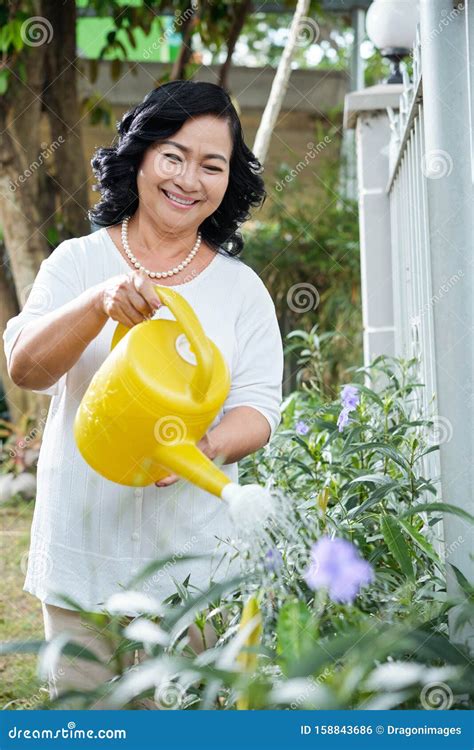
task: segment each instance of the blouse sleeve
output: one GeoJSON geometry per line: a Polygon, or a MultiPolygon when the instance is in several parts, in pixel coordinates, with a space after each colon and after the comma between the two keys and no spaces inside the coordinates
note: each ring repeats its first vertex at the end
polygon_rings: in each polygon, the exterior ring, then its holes
{"type": "Polygon", "coordinates": [[[255,275],[256,283],[254,293],[250,293],[250,289],[245,288],[247,307],[238,317],[235,330],[236,342],[236,357],[231,379],[231,388],[223,407],[223,414],[238,406],[250,406],[260,412],[268,421],[271,429],[270,440],[281,421],[281,414],[283,367],[283,345],[273,301],[268,291],[259,277],[255,275]]]}
{"type": "MultiPolygon", "coordinates": [[[[75,253],[76,246],[73,240],[66,240],[59,245],[41,264],[36,277],[32,285],[23,308],[17,315],[9,320],[3,333],[4,348],[7,364],[8,372],[10,372],[11,357],[14,346],[22,330],[27,323],[36,320],[69,302],[83,291],[83,286],[78,269],[75,253]]],[[[61,392],[65,384],[67,373],[64,373],[55,383],[45,389],[30,389],[35,392],[54,396],[61,392]]]]}

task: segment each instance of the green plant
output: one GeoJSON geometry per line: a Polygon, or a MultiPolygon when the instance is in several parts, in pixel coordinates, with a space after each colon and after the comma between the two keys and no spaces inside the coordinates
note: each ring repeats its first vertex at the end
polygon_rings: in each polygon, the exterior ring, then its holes
{"type": "MultiPolygon", "coordinates": [[[[326,160],[322,163],[318,162],[316,175],[313,166],[314,188],[309,190],[296,177],[287,184],[281,181],[291,172],[290,165],[281,165],[278,175],[284,188],[280,191],[267,185],[271,207],[269,220],[248,222],[245,229],[245,259],[260,275],[274,300],[282,334],[284,338],[292,331],[316,331],[333,331],[334,338],[331,348],[325,350],[325,389],[344,381],[347,368],[354,363],[362,361],[359,234],[357,203],[341,196],[339,188],[339,162],[326,160]]],[[[288,369],[292,372],[299,370],[290,349],[288,359],[288,369]]],[[[292,390],[297,387],[296,377],[289,379],[292,390]]],[[[323,136],[322,131],[315,134],[315,142],[323,136]]]]}
{"type": "MultiPolygon", "coordinates": [[[[106,693],[112,707],[131,708],[141,698],[158,698],[168,691],[179,697],[179,704],[169,707],[186,709],[363,708],[472,708],[474,672],[471,654],[448,634],[448,615],[455,616],[458,628],[474,617],[473,585],[453,566],[460,585],[460,595],[448,597],[445,584],[449,553],[440,551],[439,522],[442,513],[455,513],[472,523],[474,518],[456,507],[455,498],[445,504],[436,500],[436,478],[425,475],[426,462],[438,449],[432,440],[430,416],[420,412],[419,390],[423,387],[416,379],[416,362],[379,357],[368,367],[354,369],[352,387],[344,390],[340,400],[329,400],[310,388],[298,390],[284,402],[282,423],[273,441],[241,465],[244,481],[259,481],[272,491],[276,510],[263,532],[239,543],[242,576],[210,586],[208,590],[195,595],[184,582],[177,585],[177,594],[162,604],[153,599],[131,626],[123,627],[119,612],[88,616],[107,628],[115,644],[116,680],[88,694],[76,694],[84,706],[106,693]],[[309,576],[317,545],[323,539],[334,539],[352,551],[371,574],[347,596],[338,595],[319,575],[309,576]],[[190,647],[186,629],[194,621],[202,632],[207,621],[214,626],[218,643],[196,655],[190,647]],[[147,661],[124,670],[119,654],[140,647],[147,649],[147,661]],[[158,620],[151,612],[160,607],[158,620]]],[[[159,559],[134,578],[122,601],[123,613],[133,606],[142,581],[170,563],[159,559]]],[[[45,661],[59,645],[29,644],[4,644],[4,652],[40,649],[45,661]]],[[[344,584],[345,567],[340,562],[338,575],[344,584]]],[[[51,707],[61,707],[70,696],[64,696],[51,707]]]]}

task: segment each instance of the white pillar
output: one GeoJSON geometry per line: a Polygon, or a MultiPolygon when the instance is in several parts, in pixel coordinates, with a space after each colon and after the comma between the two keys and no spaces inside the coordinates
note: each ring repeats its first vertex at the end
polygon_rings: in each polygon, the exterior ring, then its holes
{"type": "MultiPolygon", "coordinates": [[[[465,10],[453,7],[453,0],[420,0],[420,14],[425,146],[424,164],[428,173],[427,188],[431,254],[432,290],[439,290],[456,274],[460,280],[433,304],[438,414],[451,425],[452,438],[440,445],[442,500],[474,513],[473,395],[472,388],[474,363],[473,340],[473,250],[472,113],[469,106],[472,82],[468,76],[468,59],[473,57],[472,45],[468,51],[467,39],[473,44],[471,16],[469,35],[465,10]],[[430,163],[434,170],[430,176],[430,163]]],[[[455,565],[472,583],[474,566],[471,557],[473,553],[473,525],[455,516],[446,514],[443,522],[448,573],[448,593],[454,595],[460,592],[449,564],[455,565]]],[[[474,651],[474,628],[466,627],[462,633],[452,633],[452,638],[469,644],[474,651]]]]}
{"type": "Polygon", "coordinates": [[[395,355],[393,298],[392,287],[392,263],[390,233],[390,204],[386,190],[389,174],[389,153],[390,129],[386,108],[391,107],[394,111],[398,110],[399,98],[403,86],[395,84],[382,84],[348,94],[345,99],[344,126],[349,129],[355,128],[356,136],[361,268],[364,362],[367,366],[379,354],[395,355]]]}

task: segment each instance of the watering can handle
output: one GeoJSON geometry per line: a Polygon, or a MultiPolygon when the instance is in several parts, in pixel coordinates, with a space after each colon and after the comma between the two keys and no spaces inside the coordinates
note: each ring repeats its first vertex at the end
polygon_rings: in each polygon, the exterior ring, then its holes
{"type": "Polygon", "coordinates": [[[213,366],[213,350],[197,316],[187,301],[176,291],[166,286],[154,285],[155,290],[163,304],[170,309],[177,321],[181,324],[197,358],[197,368],[191,383],[191,390],[196,401],[201,402],[206,396],[212,376],[213,366]]]}

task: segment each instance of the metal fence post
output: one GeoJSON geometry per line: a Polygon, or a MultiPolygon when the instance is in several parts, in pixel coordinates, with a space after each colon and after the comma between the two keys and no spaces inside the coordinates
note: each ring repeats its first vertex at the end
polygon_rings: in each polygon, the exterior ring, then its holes
{"type": "MultiPolygon", "coordinates": [[[[472,164],[472,123],[469,102],[468,55],[473,56],[466,40],[474,41],[468,33],[466,11],[460,4],[458,8],[451,0],[420,0],[421,49],[423,78],[424,135],[425,141],[422,162],[426,177],[431,256],[431,282],[436,301],[432,306],[434,330],[436,377],[438,388],[438,412],[445,428],[439,433],[446,437],[440,446],[442,500],[472,513],[474,508],[473,399],[472,389],[473,361],[473,270],[472,263],[473,241],[472,219],[473,205],[472,164]]],[[[448,593],[456,594],[459,590],[450,564],[456,566],[468,579],[472,579],[473,526],[459,517],[446,514],[444,520],[445,551],[448,570],[448,593]]],[[[474,628],[466,626],[461,633],[453,630],[454,615],[451,619],[451,639],[468,643],[474,648],[474,628]]]]}

